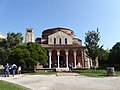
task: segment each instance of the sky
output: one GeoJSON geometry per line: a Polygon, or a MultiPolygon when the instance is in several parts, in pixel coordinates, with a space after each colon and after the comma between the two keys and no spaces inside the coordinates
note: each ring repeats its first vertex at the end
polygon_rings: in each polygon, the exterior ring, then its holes
{"type": "Polygon", "coordinates": [[[58,27],[67,28],[73,30],[76,36],[82,40],[84,46],[85,38],[85,33],[89,32],[87,31],[97,30],[98,27],[99,29],[101,38],[100,39],[100,45],[104,45],[104,48],[107,49],[107,48],[110,49],[117,43],[115,42],[120,42],[120,0],[0,0],[0,32],[5,35],[7,35],[8,32],[15,32],[13,33],[21,32],[25,37],[25,28],[33,28],[34,30],[34,32],[35,38],[40,37],[41,37],[43,31],[50,28],[54,28],[58,27]]]}

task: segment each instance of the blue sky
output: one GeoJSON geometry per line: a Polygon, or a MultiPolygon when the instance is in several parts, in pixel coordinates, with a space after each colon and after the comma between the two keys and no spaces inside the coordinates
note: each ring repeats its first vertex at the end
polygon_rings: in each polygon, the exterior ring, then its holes
{"type": "Polygon", "coordinates": [[[24,36],[25,34],[25,28],[34,28],[35,32],[35,38],[37,37],[41,37],[42,31],[49,28],[61,27],[68,28],[74,30],[75,33],[78,38],[82,39],[82,40],[84,44],[85,33],[87,33],[89,29],[90,30],[97,30],[95,29],[99,28],[101,38],[100,43],[100,45],[104,45],[105,50],[107,48],[111,49],[114,44],[115,46],[115,43],[120,41],[120,0],[0,0],[0,32],[6,35],[9,32],[21,32],[24,36]]]}

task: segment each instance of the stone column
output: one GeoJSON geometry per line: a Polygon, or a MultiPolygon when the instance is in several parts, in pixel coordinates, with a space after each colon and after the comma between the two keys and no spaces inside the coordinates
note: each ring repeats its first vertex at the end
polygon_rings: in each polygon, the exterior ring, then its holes
{"type": "Polygon", "coordinates": [[[49,51],[49,68],[51,68],[51,62],[52,50],[51,49],[47,51],[49,51]]]}
{"type": "Polygon", "coordinates": [[[59,67],[59,62],[60,50],[57,50],[57,54],[58,60],[58,69],[59,67]]]}
{"type": "Polygon", "coordinates": [[[82,50],[82,67],[85,67],[85,56],[84,47],[82,50]]]}
{"type": "Polygon", "coordinates": [[[74,49],[74,66],[76,69],[76,49],[74,49]]]}
{"type": "Polygon", "coordinates": [[[66,68],[68,68],[68,49],[64,50],[66,51],[66,68]]]}

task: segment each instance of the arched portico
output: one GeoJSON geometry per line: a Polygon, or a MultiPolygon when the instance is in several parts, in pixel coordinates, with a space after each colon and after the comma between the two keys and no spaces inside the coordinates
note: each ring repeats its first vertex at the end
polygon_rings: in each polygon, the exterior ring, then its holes
{"type": "Polygon", "coordinates": [[[47,49],[49,54],[49,68],[64,68],[62,67],[67,68],[68,68],[70,63],[73,63],[73,67],[75,68],[79,67],[83,67],[84,65],[83,61],[84,63],[83,59],[84,61],[84,54],[82,49],[47,49]]]}

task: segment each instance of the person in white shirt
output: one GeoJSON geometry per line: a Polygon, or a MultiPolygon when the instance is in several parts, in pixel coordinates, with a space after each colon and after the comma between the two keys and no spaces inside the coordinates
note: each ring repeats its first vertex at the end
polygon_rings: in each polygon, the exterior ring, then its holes
{"type": "Polygon", "coordinates": [[[21,74],[21,66],[19,66],[18,69],[18,74],[21,74]]]}

